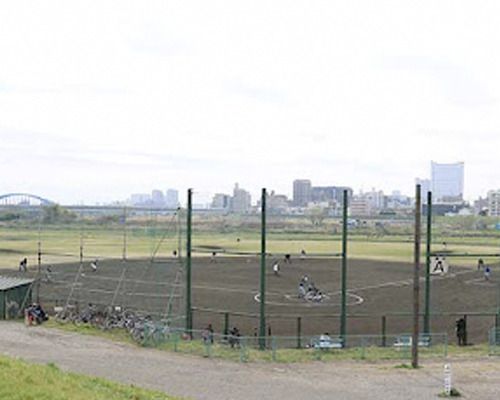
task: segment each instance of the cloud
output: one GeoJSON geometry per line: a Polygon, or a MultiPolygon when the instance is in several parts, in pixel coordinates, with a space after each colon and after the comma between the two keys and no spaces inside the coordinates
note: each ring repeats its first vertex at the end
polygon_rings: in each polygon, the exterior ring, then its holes
{"type": "Polygon", "coordinates": [[[259,87],[246,84],[241,81],[227,81],[224,85],[225,90],[231,94],[241,96],[261,102],[266,103],[285,104],[288,100],[288,96],[286,91],[281,89],[277,89],[266,87],[259,87]]]}
{"type": "Polygon", "coordinates": [[[382,64],[385,68],[396,70],[408,71],[421,74],[422,76],[435,81],[440,88],[442,93],[447,99],[452,104],[466,108],[477,107],[494,104],[498,102],[498,97],[493,95],[487,85],[470,69],[447,60],[423,56],[398,56],[385,58],[382,64]]]}

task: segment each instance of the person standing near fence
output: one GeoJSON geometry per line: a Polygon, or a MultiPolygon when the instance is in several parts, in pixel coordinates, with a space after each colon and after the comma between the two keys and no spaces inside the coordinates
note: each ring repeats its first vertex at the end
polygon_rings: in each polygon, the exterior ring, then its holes
{"type": "Polygon", "coordinates": [[[466,325],[465,320],[464,318],[459,318],[456,322],[456,330],[457,342],[459,346],[465,346],[466,325]]]}

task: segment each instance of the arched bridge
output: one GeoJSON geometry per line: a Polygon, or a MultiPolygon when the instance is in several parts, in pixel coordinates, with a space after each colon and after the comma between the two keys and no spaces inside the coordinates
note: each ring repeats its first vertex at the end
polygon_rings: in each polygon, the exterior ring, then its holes
{"type": "Polygon", "coordinates": [[[56,204],[52,201],[36,195],[25,193],[8,193],[6,194],[0,195],[0,206],[39,206],[56,204]]]}

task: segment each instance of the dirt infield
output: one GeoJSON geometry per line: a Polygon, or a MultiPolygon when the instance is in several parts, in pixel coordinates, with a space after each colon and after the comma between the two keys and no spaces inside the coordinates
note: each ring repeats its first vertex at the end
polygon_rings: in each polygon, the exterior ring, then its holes
{"type": "MultiPolygon", "coordinates": [[[[274,276],[269,264],[267,279],[266,310],[268,314],[267,323],[274,335],[295,335],[298,315],[300,316],[303,334],[310,335],[326,332],[335,333],[339,331],[341,265],[339,259],[307,259],[293,260],[291,264],[281,263],[280,276],[274,276]],[[306,273],[320,290],[329,295],[324,301],[318,304],[301,300],[297,296],[299,280],[306,273]]],[[[412,295],[412,264],[384,262],[368,260],[350,260],[348,266],[348,334],[381,334],[382,315],[386,315],[386,333],[393,334],[411,332],[412,295]]],[[[216,263],[194,261],[193,281],[196,286],[193,290],[194,307],[218,309],[244,313],[258,314],[259,264],[257,260],[248,259],[244,260],[219,259],[216,263]]],[[[430,320],[432,332],[447,332],[453,341],[455,330],[455,320],[463,313],[496,313],[497,282],[484,282],[482,273],[466,267],[452,267],[447,276],[433,276],[431,282],[431,313],[457,313],[450,316],[437,315],[430,320]]],[[[487,331],[494,323],[494,316],[476,316],[468,315],[468,339],[472,342],[483,342],[487,340],[487,331]]],[[[242,326],[246,334],[252,334],[258,325],[258,319],[241,316],[231,316],[230,325],[242,326]]],[[[200,311],[195,312],[194,318],[198,327],[211,322],[222,328],[222,315],[200,311]]],[[[423,313],[424,283],[422,278],[421,285],[421,309],[423,313]]]]}
{"type": "MultiPolygon", "coordinates": [[[[100,261],[97,272],[92,272],[88,260],[78,275],[79,264],[60,264],[51,267],[50,277],[45,277],[41,287],[41,299],[48,304],[64,304],[72,290],[71,302],[121,305],[163,315],[185,315],[185,306],[183,269],[177,259],[163,259],[152,263],[147,260],[131,260],[124,262],[113,260],[100,261]]],[[[289,264],[269,257],[266,276],[267,285],[266,298],[267,325],[273,335],[295,335],[297,331],[297,317],[301,317],[302,335],[312,335],[327,332],[334,335],[339,329],[340,297],[340,259],[295,259],[289,264]],[[298,299],[298,282],[305,273],[325,295],[325,299],[318,303],[298,299]],[[280,274],[276,277],[272,271],[272,263],[280,261],[280,274]]],[[[243,335],[253,336],[258,325],[260,260],[255,257],[218,257],[214,260],[206,257],[192,259],[194,328],[202,328],[211,322],[217,332],[224,329],[224,312],[229,312],[229,326],[238,326],[243,335]]],[[[348,334],[381,334],[382,315],[386,315],[386,334],[411,333],[412,291],[412,264],[364,260],[348,260],[348,334]]],[[[492,281],[486,283],[481,272],[473,268],[451,266],[448,275],[432,277],[431,311],[434,315],[431,320],[432,332],[446,332],[454,340],[455,320],[464,313],[468,314],[468,338],[470,342],[486,342],[488,329],[494,324],[494,314],[497,309],[498,281],[494,275],[492,281]],[[481,316],[476,313],[490,314],[481,316]]],[[[423,313],[424,283],[422,278],[421,293],[421,309],[423,313]]]]}

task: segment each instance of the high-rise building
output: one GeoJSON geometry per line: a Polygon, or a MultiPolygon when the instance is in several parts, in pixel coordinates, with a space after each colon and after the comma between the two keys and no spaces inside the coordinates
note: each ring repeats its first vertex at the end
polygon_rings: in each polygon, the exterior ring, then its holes
{"type": "Polygon", "coordinates": [[[231,196],[221,193],[216,193],[213,198],[212,200],[211,207],[212,209],[223,210],[228,210],[231,206],[231,196]]]}
{"type": "Polygon", "coordinates": [[[164,206],[165,204],[165,198],[163,192],[160,190],[154,189],[156,190],[152,190],[151,198],[153,206],[164,206]]]}
{"type": "MultiPolygon", "coordinates": [[[[288,206],[288,198],[284,195],[276,194],[274,190],[267,194],[266,202],[267,210],[271,213],[278,214],[287,212],[288,206]]],[[[260,206],[260,200],[259,203],[260,206]]]]}
{"type": "Polygon", "coordinates": [[[176,208],[179,206],[178,191],[174,189],[167,189],[166,193],[165,202],[167,208],[176,208]]]}
{"type": "Polygon", "coordinates": [[[312,199],[312,189],[310,180],[298,179],[300,180],[294,180],[293,185],[293,204],[296,206],[306,206],[312,199]]]}
{"type": "Polygon", "coordinates": [[[437,202],[451,203],[456,202],[463,202],[464,176],[464,163],[462,162],[442,164],[431,161],[431,175],[433,198],[437,202]]]}
{"type": "Polygon", "coordinates": [[[345,189],[348,193],[348,201],[352,198],[353,193],[352,189],[348,187],[334,186],[315,186],[311,188],[311,201],[318,203],[333,203],[342,204],[343,200],[343,193],[345,189]]]}
{"type": "Polygon", "coordinates": [[[500,190],[490,190],[487,195],[488,209],[488,215],[496,217],[500,216],[500,190]]]}
{"type": "Polygon", "coordinates": [[[130,204],[134,206],[138,206],[145,205],[149,204],[151,201],[151,196],[150,194],[140,193],[136,193],[131,195],[130,200],[130,204]]]}
{"type": "Polygon", "coordinates": [[[251,197],[250,193],[243,189],[239,188],[238,182],[236,183],[233,192],[233,197],[231,203],[231,209],[233,213],[243,214],[249,212],[251,208],[251,197]]]}

